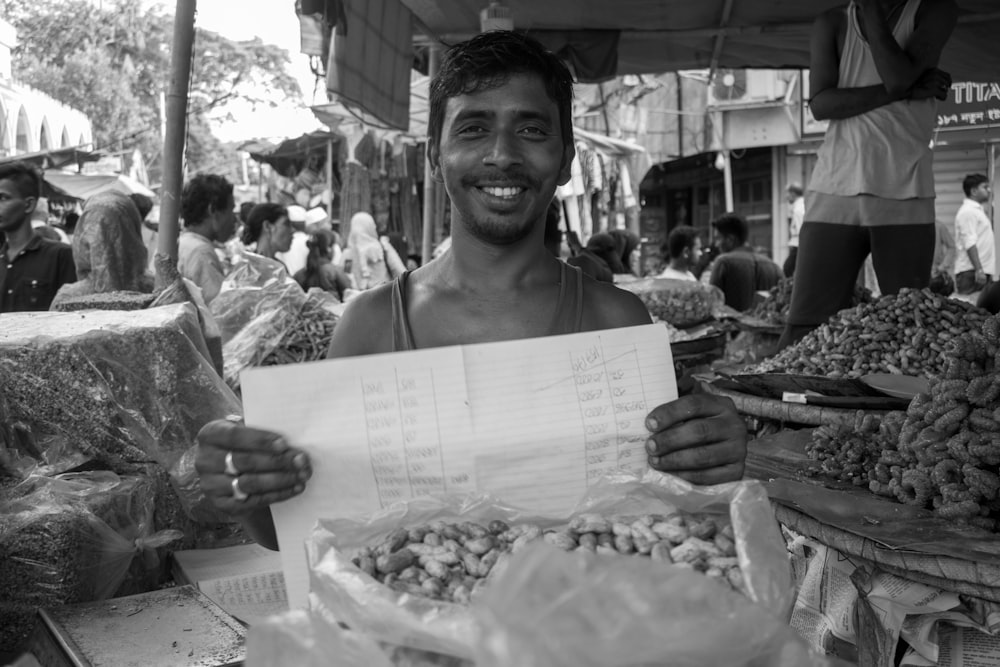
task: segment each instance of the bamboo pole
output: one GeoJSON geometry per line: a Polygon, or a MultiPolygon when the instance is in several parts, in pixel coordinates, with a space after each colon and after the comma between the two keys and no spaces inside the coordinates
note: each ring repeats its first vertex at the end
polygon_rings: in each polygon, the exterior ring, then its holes
{"type": "MultiPolygon", "coordinates": [[[[424,189],[424,197],[422,211],[422,231],[421,264],[425,264],[431,260],[436,228],[439,223],[438,219],[443,213],[443,207],[436,206],[437,199],[436,192],[437,182],[432,178],[430,163],[427,159],[425,150],[424,189]]],[[[440,48],[435,45],[429,48],[428,69],[429,75],[432,79],[436,76],[440,61],[440,48]]]]}
{"type": "Polygon", "coordinates": [[[180,196],[183,184],[183,170],[188,92],[190,78],[192,50],[195,32],[194,26],[197,0],[176,0],[176,4],[171,59],[171,77],[166,102],[165,134],[163,152],[163,170],[157,248],[157,287],[162,288],[173,281],[176,274],[177,246],[179,226],[180,196]],[[173,271],[160,270],[172,267],[173,271]]]}

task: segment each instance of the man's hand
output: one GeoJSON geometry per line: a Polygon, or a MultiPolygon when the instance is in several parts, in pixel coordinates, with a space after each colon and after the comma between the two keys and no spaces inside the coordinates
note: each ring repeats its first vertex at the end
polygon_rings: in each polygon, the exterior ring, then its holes
{"type": "Polygon", "coordinates": [[[974,277],[976,287],[981,289],[986,286],[987,282],[987,277],[985,271],[981,268],[975,270],[974,277]]]}
{"type": "Polygon", "coordinates": [[[311,473],[308,457],[304,452],[291,447],[276,433],[246,427],[228,420],[215,420],[205,425],[197,435],[198,448],[195,464],[203,491],[216,507],[226,513],[234,516],[247,514],[301,493],[311,473]]]}
{"type": "Polygon", "coordinates": [[[923,99],[936,98],[943,101],[947,99],[952,83],[952,78],[950,74],[937,68],[930,68],[923,73],[911,89],[907,97],[908,99],[919,100],[923,99]]]}
{"type": "Polygon", "coordinates": [[[649,465],[656,470],[670,473],[697,484],[714,484],[742,479],[746,455],[747,427],[730,399],[707,394],[683,396],[677,400],[657,407],[647,416],[646,426],[652,433],[646,444],[649,465]]]}

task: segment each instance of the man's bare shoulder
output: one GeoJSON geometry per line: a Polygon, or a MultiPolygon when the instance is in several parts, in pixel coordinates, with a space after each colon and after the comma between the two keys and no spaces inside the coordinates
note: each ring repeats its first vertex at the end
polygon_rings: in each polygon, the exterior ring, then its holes
{"type": "Polygon", "coordinates": [[[350,301],[336,326],[327,357],[334,358],[388,352],[392,350],[392,283],[387,283],[359,294],[350,301]]]}
{"type": "Polygon", "coordinates": [[[585,330],[596,330],[651,323],[651,319],[648,311],[640,299],[634,294],[611,283],[598,281],[584,275],[584,287],[583,294],[584,302],[583,325],[585,330]]]}

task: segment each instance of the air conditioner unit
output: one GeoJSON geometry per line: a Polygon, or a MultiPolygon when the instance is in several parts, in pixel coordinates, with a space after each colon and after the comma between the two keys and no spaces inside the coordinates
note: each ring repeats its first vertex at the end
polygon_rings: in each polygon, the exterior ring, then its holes
{"type": "Polygon", "coordinates": [[[750,105],[775,101],[781,99],[786,89],[785,82],[780,79],[778,70],[744,69],[721,69],[716,71],[708,90],[708,98],[709,106],[750,105]]]}

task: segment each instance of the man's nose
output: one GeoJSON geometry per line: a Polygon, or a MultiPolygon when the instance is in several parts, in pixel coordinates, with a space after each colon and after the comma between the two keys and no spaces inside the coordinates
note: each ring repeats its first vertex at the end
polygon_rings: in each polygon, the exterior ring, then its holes
{"type": "Polygon", "coordinates": [[[515,134],[509,132],[498,132],[493,135],[489,148],[483,160],[485,164],[495,166],[504,170],[514,164],[519,164],[522,160],[515,134]]]}

